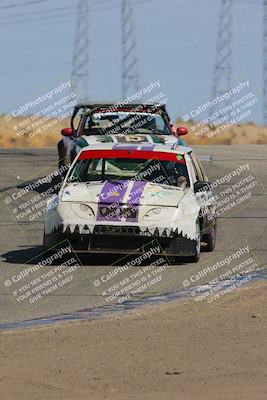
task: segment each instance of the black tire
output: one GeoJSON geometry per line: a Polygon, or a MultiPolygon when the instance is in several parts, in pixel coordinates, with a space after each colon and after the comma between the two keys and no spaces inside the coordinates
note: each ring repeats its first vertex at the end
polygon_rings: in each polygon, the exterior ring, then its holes
{"type": "Polygon", "coordinates": [[[213,225],[209,234],[205,235],[203,239],[206,244],[205,249],[205,251],[210,252],[211,252],[215,249],[216,241],[216,225],[213,225]]]}
{"type": "Polygon", "coordinates": [[[42,260],[46,260],[49,257],[53,256],[55,252],[45,245],[45,235],[44,233],[43,240],[43,247],[41,256],[42,260]]]}
{"type": "Polygon", "coordinates": [[[70,164],[71,160],[70,161],[70,157],[67,156],[66,151],[66,150],[63,139],[59,141],[57,145],[58,153],[58,164],[59,168],[62,166],[66,166],[70,164]]]}
{"type": "Polygon", "coordinates": [[[45,232],[43,232],[43,253],[46,253],[46,255],[53,255],[56,251],[57,250],[53,250],[54,243],[49,243],[49,242],[46,237],[45,232]]]}
{"type": "Polygon", "coordinates": [[[186,261],[190,263],[194,263],[199,261],[201,249],[201,239],[200,224],[199,220],[197,220],[196,225],[196,231],[195,248],[195,253],[193,256],[187,257],[186,261]]]}

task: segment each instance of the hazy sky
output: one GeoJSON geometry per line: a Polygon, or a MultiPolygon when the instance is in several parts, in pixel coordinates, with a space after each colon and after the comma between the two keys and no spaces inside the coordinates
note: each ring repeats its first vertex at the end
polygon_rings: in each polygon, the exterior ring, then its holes
{"type": "MultiPolygon", "coordinates": [[[[162,90],[166,93],[169,100],[168,108],[173,119],[182,115],[210,98],[214,60],[220,0],[133,0],[136,19],[140,77],[141,88],[151,81],[160,80],[162,90]]],[[[23,104],[27,101],[50,90],[60,82],[69,79],[70,75],[73,47],[77,0],[37,0],[35,4],[24,5],[31,0],[0,0],[1,59],[0,68],[1,85],[0,112],[9,112],[23,104]],[[66,7],[64,11],[56,9],[66,7]]],[[[121,98],[120,66],[121,50],[120,0],[91,0],[91,87],[90,96],[91,100],[117,100],[121,98]]],[[[258,97],[258,103],[253,108],[253,113],[250,119],[262,124],[262,18],[262,0],[234,0],[234,38],[233,83],[249,80],[250,86],[258,97]]]]}

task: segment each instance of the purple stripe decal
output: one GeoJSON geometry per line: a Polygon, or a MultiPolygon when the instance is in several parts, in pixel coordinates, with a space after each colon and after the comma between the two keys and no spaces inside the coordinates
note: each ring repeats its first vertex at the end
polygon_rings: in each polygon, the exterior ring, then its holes
{"type": "Polygon", "coordinates": [[[97,220],[102,221],[121,221],[121,207],[123,199],[128,187],[129,182],[125,181],[117,181],[115,182],[105,182],[103,187],[99,196],[99,200],[97,216],[97,220]]]}
{"type": "Polygon", "coordinates": [[[126,218],[127,223],[128,222],[138,222],[139,209],[140,203],[141,198],[145,188],[147,182],[141,181],[135,181],[132,188],[128,199],[127,206],[132,209],[134,217],[130,217],[126,218]]]}
{"type": "Polygon", "coordinates": [[[141,150],[144,151],[153,151],[153,150],[155,146],[154,144],[148,144],[150,145],[145,145],[141,147],[141,150]]]}
{"type": "Polygon", "coordinates": [[[133,150],[131,151],[137,150],[137,147],[139,146],[135,145],[130,145],[126,146],[125,144],[115,144],[112,148],[112,149],[117,150],[133,150]]]}

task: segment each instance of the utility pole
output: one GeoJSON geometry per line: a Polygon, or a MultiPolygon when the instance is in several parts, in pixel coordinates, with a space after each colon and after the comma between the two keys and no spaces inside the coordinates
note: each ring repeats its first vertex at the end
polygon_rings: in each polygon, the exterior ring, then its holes
{"type": "Polygon", "coordinates": [[[90,97],[90,64],[89,66],[90,58],[90,11],[89,0],[78,0],[78,4],[76,26],[73,55],[72,64],[71,80],[73,89],[81,101],[88,101],[90,97]]]}
{"type": "MultiPolygon", "coordinates": [[[[211,101],[230,90],[232,85],[233,47],[233,25],[232,12],[233,0],[221,0],[221,8],[219,18],[219,22],[217,38],[216,55],[214,71],[213,77],[212,96],[211,101]]],[[[217,111],[224,108],[225,106],[229,105],[229,100],[226,99],[225,101],[219,102],[211,107],[209,115],[211,116],[217,111]]]]}
{"type": "Polygon", "coordinates": [[[131,0],[122,0],[121,9],[122,38],[122,53],[121,70],[122,92],[122,99],[126,98],[130,94],[139,91],[139,83],[138,62],[137,51],[136,36],[136,32],[134,20],[134,14],[131,0]]]}
{"type": "Polygon", "coordinates": [[[267,126],[267,0],[264,0],[263,3],[263,115],[264,125],[267,126]]]}

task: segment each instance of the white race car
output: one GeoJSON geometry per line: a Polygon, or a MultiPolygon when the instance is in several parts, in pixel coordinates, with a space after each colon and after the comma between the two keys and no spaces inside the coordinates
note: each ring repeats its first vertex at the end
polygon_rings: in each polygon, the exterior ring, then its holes
{"type": "Polygon", "coordinates": [[[212,193],[203,168],[192,148],[175,144],[131,143],[107,143],[93,144],[83,147],[73,162],[58,194],[49,201],[45,222],[44,237],[44,245],[46,249],[57,249],[64,240],[68,239],[74,250],[79,252],[128,254],[134,251],[140,253],[144,252],[144,246],[154,240],[160,244],[163,254],[174,257],[185,256],[191,261],[198,261],[200,256],[201,242],[205,242],[207,251],[212,251],[215,245],[216,231],[216,216],[212,193]]]}

